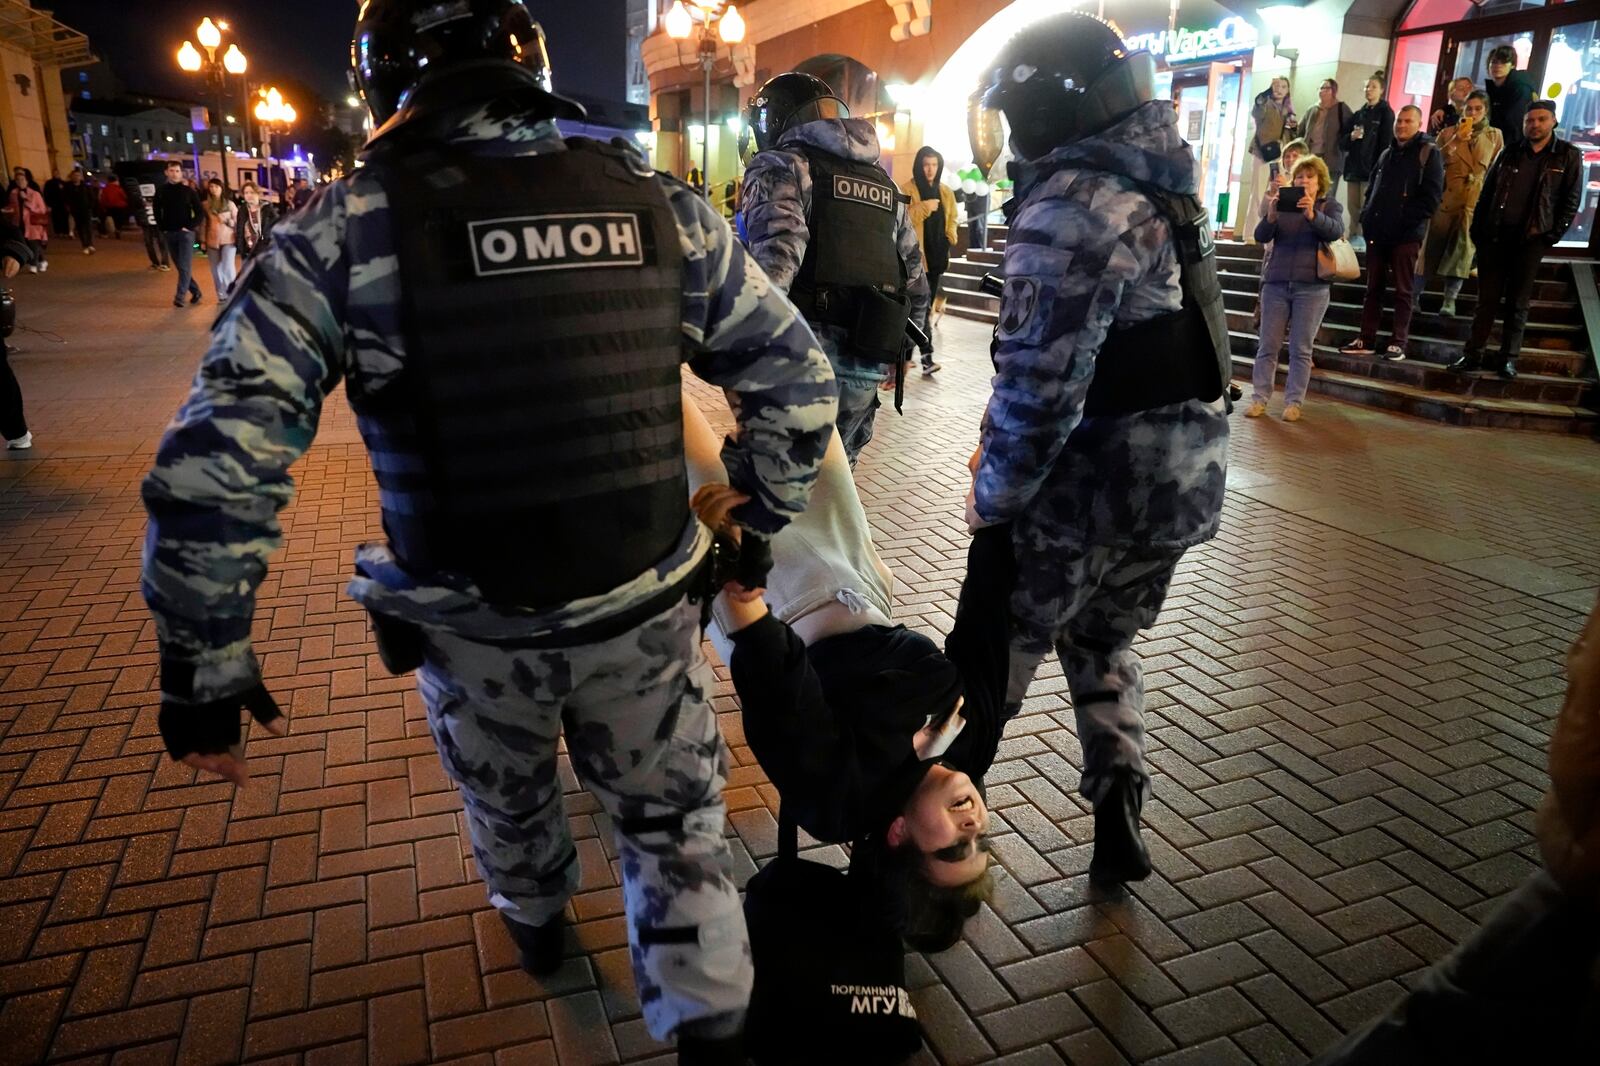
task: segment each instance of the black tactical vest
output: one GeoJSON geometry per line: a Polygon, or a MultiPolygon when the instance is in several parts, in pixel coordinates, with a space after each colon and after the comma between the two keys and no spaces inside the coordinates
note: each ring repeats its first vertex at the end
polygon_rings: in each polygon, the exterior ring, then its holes
{"type": "Polygon", "coordinates": [[[856,327],[860,298],[863,290],[901,294],[906,287],[897,242],[897,208],[901,197],[890,176],[878,164],[850,161],[809,146],[799,146],[808,160],[812,181],[811,211],[807,221],[809,235],[805,255],[791,284],[789,296],[809,321],[856,327]]]}
{"type": "Polygon", "coordinates": [[[471,156],[440,146],[384,155],[373,162],[389,202],[400,272],[405,360],[398,379],[367,396],[355,376],[347,384],[379,483],[384,529],[401,564],[420,579],[441,572],[468,576],[491,603],[538,608],[602,593],[646,571],[671,551],[688,519],[681,413],[681,250],[675,218],[655,177],[640,175],[620,150],[575,137],[566,151],[514,158],[471,156]]]}
{"type": "Polygon", "coordinates": [[[1096,360],[1094,376],[1085,401],[1085,416],[1125,415],[1195,399],[1210,402],[1220,397],[1232,375],[1231,352],[1226,316],[1207,213],[1197,197],[1172,193],[1140,182],[1140,190],[1152,200],[1167,221],[1180,265],[1182,308],[1127,327],[1114,327],[1108,334],[1096,360]]]}

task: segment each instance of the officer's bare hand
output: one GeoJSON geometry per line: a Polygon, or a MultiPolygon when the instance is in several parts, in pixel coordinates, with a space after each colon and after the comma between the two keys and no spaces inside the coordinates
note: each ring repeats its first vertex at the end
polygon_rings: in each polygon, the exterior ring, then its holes
{"type": "Polygon", "coordinates": [[[288,720],[264,686],[258,685],[232,696],[202,704],[190,704],[168,699],[163,701],[158,717],[158,726],[169,753],[173,758],[199,770],[217,774],[239,786],[247,784],[249,772],[244,750],[240,711],[245,711],[276,737],[287,735],[288,720]]]}
{"type": "Polygon", "coordinates": [[[4,259],[3,276],[8,279],[16,276],[20,270],[20,264],[16,259],[8,257],[4,259]]]}
{"type": "MultiPolygon", "coordinates": [[[[701,521],[715,532],[722,532],[738,543],[741,538],[740,527],[730,519],[731,510],[750,500],[749,496],[738,491],[729,485],[720,483],[707,483],[697,490],[691,500],[691,507],[701,521]]],[[[735,582],[729,582],[722,592],[731,600],[738,603],[755,603],[761,599],[762,588],[749,589],[735,582]]]]}
{"type": "Polygon", "coordinates": [[[691,507],[702,522],[715,532],[724,532],[737,542],[739,538],[739,527],[728,518],[732,510],[749,501],[750,497],[736,490],[730,485],[719,483],[708,483],[700,487],[691,498],[691,507]]]}

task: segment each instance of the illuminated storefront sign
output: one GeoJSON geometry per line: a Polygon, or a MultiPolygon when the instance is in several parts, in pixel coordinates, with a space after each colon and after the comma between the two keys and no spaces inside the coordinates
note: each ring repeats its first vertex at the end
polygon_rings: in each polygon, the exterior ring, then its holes
{"type": "Polygon", "coordinates": [[[1203,29],[1180,28],[1175,31],[1163,30],[1131,36],[1124,39],[1125,45],[1131,50],[1146,50],[1158,59],[1165,58],[1169,64],[1185,63],[1253,50],[1257,45],[1257,33],[1249,23],[1236,15],[1221,20],[1216,26],[1203,29]]]}

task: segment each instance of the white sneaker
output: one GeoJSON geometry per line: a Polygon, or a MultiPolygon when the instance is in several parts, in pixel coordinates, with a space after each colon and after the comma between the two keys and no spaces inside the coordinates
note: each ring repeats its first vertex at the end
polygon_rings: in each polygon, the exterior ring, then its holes
{"type": "Polygon", "coordinates": [[[31,448],[33,443],[31,431],[25,433],[20,437],[13,440],[8,440],[6,446],[8,450],[26,450],[31,448]]]}
{"type": "Polygon", "coordinates": [[[48,260],[41,262],[38,267],[39,272],[46,272],[48,269],[48,260]]]}
{"type": "Polygon", "coordinates": [[[91,247],[86,247],[82,249],[82,254],[89,255],[93,253],[94,249],[91,247]]]}
{"type": "Polygon", "coordinates": [[[36,274],[40,272],[40,267],[36,264],[31,264],[27,266],[28,273],[36,274]]]}

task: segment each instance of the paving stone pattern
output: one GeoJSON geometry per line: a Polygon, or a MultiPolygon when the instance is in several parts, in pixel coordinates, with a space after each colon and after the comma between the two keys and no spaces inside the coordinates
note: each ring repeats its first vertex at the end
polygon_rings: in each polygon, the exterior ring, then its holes
{"type": "MultiPolygon", "coordinates": [[[[1144,637],[1155,797],[1145,817],[1156,873],[1123,901],[1093,900],[1086,886],[1093,818],[1075,791],[1080,754],[1059,668],[1046,664],[988,779],[1000,889],[954,950],[908,964],[929,1043],[918,1063],[1297,1063],[1384,1008],[1534,867],[1533,812],[1546,783],[1544,746],[1563,690],[1562,657],[1599,585],[1600,469],[1591,441],[1451,428],[1315,401],[1299,425],[1237,419],[1232,484],[1222,535],[1187,556],[1159,625],[1144,637]]],[[[148,271],[130,240],[16,282],[22,324],[60,336],[21,333],[16,358],[39,446],[0,462],[0,1052],[6,1063],[592,1063],[672,1061],[644,1030],[629,974],[616,865],[605,817],[561,766],[584,870],[567,964],[542,983],[524,977],[465,855],[458,801],[441,771],[412,685],[381,670],[361,611],[340,593],[355,543],[378,534],[373,484],[344,399],[331,400],[317,444],[295,470],[300,496],[284,514],[285,544],[261,590],[255,634],[269,683],[294,717],[290,736],[250,741],[251,785],[239,792],[165,759],[156,730],[155,633],[136,588],[143,519],[136,486],[201,352],[206,311],[170,308],[171,275],[148,271]]],[[[943,374],[910,383],[906,417],[884,411],[858,477],[883,552],[897,574],[900,617],[933,634],[948,629],[965,553],[959,507],[989,371],[982,328],[947,318],[941,330],[943,374]]],[[[716,701],[732,754],[730,841],[741,880],[774,850],[774,794],[745,744],[725,670],[716,701]]],[[[693,395],[725,425],[716,391],[694,385],[693,395]]]]}

